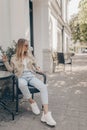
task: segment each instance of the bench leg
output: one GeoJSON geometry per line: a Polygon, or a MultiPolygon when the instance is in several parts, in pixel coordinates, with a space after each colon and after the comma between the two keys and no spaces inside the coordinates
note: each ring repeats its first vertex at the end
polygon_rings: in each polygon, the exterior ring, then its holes
{"type": "Polygon", "coordinates": [[[18,112],[19,107],[19,103],[18,90],[18,79],[16,82],[16,115],[18,112]]]}
{"type": "Polygon", "coordinates": [[[32,99],[34,99],[34,93],[32,93],[32,99]]]}
{"type": "Polygon", "coordinates": [[[12,120],[14,120],[14,114],[3,101],[0,101],[0,105],[9,112],[12,116],[12,120]]]}

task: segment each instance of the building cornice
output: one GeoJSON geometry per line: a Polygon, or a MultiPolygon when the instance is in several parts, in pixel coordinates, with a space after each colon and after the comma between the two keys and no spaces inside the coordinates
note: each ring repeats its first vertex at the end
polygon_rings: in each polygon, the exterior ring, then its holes
{"type": "Polygon", "coordinates": [[[60,15],[61,15],[61,9],[57,1],[56,0],[52,0],[50,4],[55,11],[60,15]]]}
{"type": "MultiPolygon", "coordinates": [[[[50,0],[50,4],[49,7],[53,16],[58,20],[58,22],[61,26],[62,28],[64,25],[65,30],[70,33],[71,31],[69,26],[68,23],[65,22],[62,17],[61,13],[61,9],[57,1],[58,0],[52,0],[51,2],[50,0]]],[[[68,0],[68,1],[69,1],[70,0],[68,0]]]]}

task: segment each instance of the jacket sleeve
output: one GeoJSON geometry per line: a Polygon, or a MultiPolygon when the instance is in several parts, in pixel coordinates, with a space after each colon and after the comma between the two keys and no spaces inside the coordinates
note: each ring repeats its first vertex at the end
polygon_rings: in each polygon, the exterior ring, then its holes
{"type": "Polygon", "coordinates": [[[4,62],[5,66],[8,71],[13,72],[14,71],[14,67],[13,58],[11,58],[10,64],[8,61],[4,62]]]}
{"type": "Polygon", "coordinates": [[[29,52],[29,56],[31,60],[32,68],[35,72],[37,69],[37,65],[35,57],[33,56],[31,52],[29,52]]]}
{"type": "Polygon", "coordinates": [[[31,59],[32,63],[35,63],[36,65],[36,61],[35,58],[32,53],[33,52],[29,51],[29,58],[31,59]]]}

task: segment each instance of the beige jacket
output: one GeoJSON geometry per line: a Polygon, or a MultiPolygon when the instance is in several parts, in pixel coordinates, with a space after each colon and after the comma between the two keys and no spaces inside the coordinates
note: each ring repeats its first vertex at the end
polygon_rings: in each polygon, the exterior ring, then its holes
{"type": "MultiPolygon", "coordinates": [[[[22,74],[24,69],[24,64],[23,66],[22,61],[17,59],[16,55],[17,54],[13,55],[10,62],[10,65],[8,61],[4,62],[5,65],[8,71],[13,72],[14,72],[14,73],[17,77],[21,77],[22,74]]],[[[36,66],[35,59],[31,54],[29,55],[28,56],[29,60],[27,64],[27,68],[31,71],[35,71],[36,69],[35,64],[36,66]]]]}

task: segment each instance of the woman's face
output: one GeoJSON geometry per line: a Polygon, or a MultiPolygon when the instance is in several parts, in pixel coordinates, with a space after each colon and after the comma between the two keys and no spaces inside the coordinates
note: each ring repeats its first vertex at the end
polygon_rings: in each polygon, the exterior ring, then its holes
{"type": "Polygon", "coordinates": [[[24,46],[24,52],[27,52],[28,50],[28,43],[29,42],[25,41],[24,46]]]}

